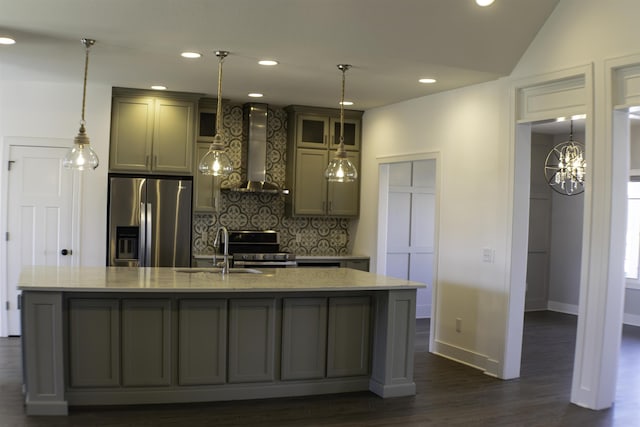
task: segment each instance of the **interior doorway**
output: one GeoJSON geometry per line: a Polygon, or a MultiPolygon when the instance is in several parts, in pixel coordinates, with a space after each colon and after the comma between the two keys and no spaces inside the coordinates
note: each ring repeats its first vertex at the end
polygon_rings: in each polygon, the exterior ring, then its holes
{"type": "MultiPolygon", "coordinates": [[[[423,319],[431,318],[430,326],[432,333],[434,327],[435,298],[433,284],[436,279],[437,229],[437,206],[438,202],[437,155],[417,155],[384,159],[379,165],[379,193],[378,220],[379,236],[384,236],[378,240],[377,274],[381,274],[425,283],[426,287],[417,291],[416,317],[423,319]]],[[[434,334],[429,333],[430,347],[434,334]]]]}
{"type": "Polygon", "coordinates": [[[568,195],[552,190],[544,170],[548,154],[559,144],[571,140],[578,144],[584,144],[585,139],[584,124],[585,120],[583,115],[531,123],[531,154],[529,228],[525,305],[525,311],[548,310],[577,315],[578,311],[581,271],[584,205],[584,192],[578,192],[568,195]]]}
{"type": "Polygon", "coordinates": [[[20,321],[20,293],[16,287],[21,268],[30,265],[74,265],[73,252],[78,237],[73,227],[75,214],[74,190],[77,186],[74,173],[62,168],[62,161],[70,145],[68,140],[32,138],[10,138],[5,148],[4,157],[7,161],[7,168],[3,172],[3,181],[7,197],[3,202],[3,210],[7,233],[4,243],[4,276],[0,304],[6,308],[0,322],[0,336],[16,336],[21,334],[20,321]]]}

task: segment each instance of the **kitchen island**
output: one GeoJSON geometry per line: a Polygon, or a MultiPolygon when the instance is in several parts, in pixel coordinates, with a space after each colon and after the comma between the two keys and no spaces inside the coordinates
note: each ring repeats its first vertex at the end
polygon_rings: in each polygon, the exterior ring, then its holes
{"type": "Polygon", "coordinates": [[[415,395],[413,376],[413,350],[416,290],[424,284],[348,269],[263,269],[262,273],[234,272],[223,276],[212,269],[100,267],[26,267],[17,284],[22,293],[23,350],[26,412],[31,415],[65,415],[69,406],[192,402],[279,397],[369,390],[383,397],[415,395]]]}

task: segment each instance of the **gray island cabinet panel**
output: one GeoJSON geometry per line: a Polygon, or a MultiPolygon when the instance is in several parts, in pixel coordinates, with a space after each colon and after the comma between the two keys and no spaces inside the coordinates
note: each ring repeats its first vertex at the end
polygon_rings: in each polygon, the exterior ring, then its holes
{"type": "Polygon", "coordinates": [[[124,386],[144,386],[169,385],[171,381],[171,299],[124,299],[122,303],[122,380],[124,386]]]}
{"type": "Polygon", "coordinates": [[[78,299],[69,300],[69,336],[68,340],[69,350],[69,387],[95,387],[116,386],[120,385],[120,342],[119,301],[115,299],[78,299]]]}
{"type": "Polygon", "coordinates": [[[229,368],[228,379],[230,383],[273,381],[275,377],[275,332],[276,300],[272,298],[257,298],[255,299],[233,299],[229,301],[229,359],[228,364],[229,368]]]}
{"type": "Polygon", "coordinates": [[[184,299],[179,302],[179,365],[178,369],[179,385],[223,384],[226,378],[227,301],[220,299],[184,299]]]}
{"type": "Polygon", "coordinates": [[[69,406],[201,402],[311,395],[369,390],[383,397],[415,395],[413,376],[413,349],[416,291],[422,284],[345,268],[307,268],[275,269],[263,275],[216,275],[177,271],[171,268],[83,267],[57,267],[38,266],[23,269],[19,288],[22,292],[24,404],[27,415],[66,415],[69,406]]]}
{"type": "Polygon", "coordinates": [[[292,380],[321,378],[325,377],[326,355],[327,320],[327,298],[285,298],[283,302],[282,351],[281,378],[285,380],[292,380]]]}
{"type": "Polygon", "coordinates": [[[334,297],[329,300],[327,373],[327,377],[337,377],[363,375],[369,373],[370,345],[370,331],[371,302],[369,297],[334,297]]]}

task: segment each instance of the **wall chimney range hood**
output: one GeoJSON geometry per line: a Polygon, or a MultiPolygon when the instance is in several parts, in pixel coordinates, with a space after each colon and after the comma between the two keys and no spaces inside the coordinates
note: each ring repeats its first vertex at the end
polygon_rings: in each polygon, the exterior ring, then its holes
{"type": "Polygon", "coordinates": [[[230,189],[231,191],[240,192],[262,193],[275,194],[287,194],[290,192],[286,189],[282,189],[277,185],[266,181],[266,160],[267,138],[268,112],[268,105],[261,103],[248,103],[243,106],[243,114],[247,139],[247,180],[238,186],[230,189]]]}

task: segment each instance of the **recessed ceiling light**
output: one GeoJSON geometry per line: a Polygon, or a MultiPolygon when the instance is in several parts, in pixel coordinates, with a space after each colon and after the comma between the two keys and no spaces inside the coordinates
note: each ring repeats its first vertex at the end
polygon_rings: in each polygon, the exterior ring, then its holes
{"type": "Polygon", "coordinates": [[[494,3],[494,0],[476,0],[477,5],[484,7],[489,6],[494,3]]]}
{"type": "Polygon", "coordinates": [[[257,62],[261,65],[268,66],[273,66],[278,65],[278,61],[272,60],[261,60],[257,62]]]}
{"type": "Polygon", "coordinates": [[[166,90],[167,88],[166,86],[160,85],[155,85],[151,86],[151,89],[158,90],[166,90]]]}
{"type": "Polygon", "coordinates": [[[261,93],[249,93],[248,96],[254,98],[258,98],[263,97],[263,94],[261,93]]]}
{"type": "Polygon", "coordinates": [[[0,44],[5,45],[11,45],[16,43],[17,42],[13,39],[8,37],[0,37],[0,44]]]}
{"type": "Polygon", "coordinates": [[[182,57],[187,58],[193,59],[196,58],[200,58],[202,55],[200,53],[194,52],[190,52],[186,51],[188,52],[182,52],[181,55],[182,57]]]}
{"type": "Polygon", "coordinates": [[[347,106],[350,106],[354,104],[352,101],[345,101],[338,103],[343,105],[347,106]]]}
{"type": "Polygon", "coordinates": [[[419,83],[428,84],[432,84],[436,82],[436,79],[430,78],[421,78],[420,80],[419,78],[419,83]]]}

